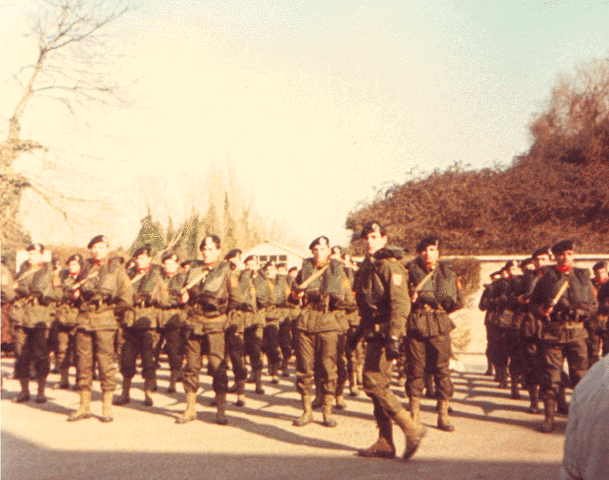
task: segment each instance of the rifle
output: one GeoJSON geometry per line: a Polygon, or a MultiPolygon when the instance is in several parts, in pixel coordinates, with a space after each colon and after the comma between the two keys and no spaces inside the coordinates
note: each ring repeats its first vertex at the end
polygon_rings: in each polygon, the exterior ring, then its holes
{"type": "Polygon", "coordinates": [[[190,281],[187,285],[182,288],[182,291],[187,290],[188,290],[194,286],[198,283],[206,278],[210,271],[211,270],[205,270],[205,271],[190,281]]]}
{"type": "Polygon", "coordinates": [[[421,291],[424,285],[432,276],[435,272],[435,266],[416,286],[413,292],[413,293],[417,293],[421,291]]]}
{"type": "Polygon", "coordinates": [[[77,290],[84,284],[88,281],[99,276],[99,269],[97,269],[93,272],[90,272],[85,278],[75,283],[70,289],[73,292],[77,290]]]}
{"type": "Polygon", "coordinates": [[[303,290],[315,280],[320,277],[329,266],[329,264],[327,264],[318,270],[299,285],[296,285],[294,288],[297,290],[303,290]]]}

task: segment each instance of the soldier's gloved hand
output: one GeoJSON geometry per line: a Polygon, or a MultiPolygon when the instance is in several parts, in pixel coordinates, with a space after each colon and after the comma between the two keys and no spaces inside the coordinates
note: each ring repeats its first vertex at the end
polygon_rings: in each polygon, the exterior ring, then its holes
{"type": "Polygon", "coordinates": [[[393,337],[388,337],[386,341],[385,348],[385,355],[388,361],[392,361],[401,357],[399,338],[393,337]]]}

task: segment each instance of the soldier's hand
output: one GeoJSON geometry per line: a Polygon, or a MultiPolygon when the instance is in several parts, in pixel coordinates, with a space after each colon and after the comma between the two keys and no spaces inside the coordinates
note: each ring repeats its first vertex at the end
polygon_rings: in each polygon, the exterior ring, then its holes
{"type": "Polygon", "coordinates": [[[189,294],[188,290],[184,289],[182,292],[180,299],[181,304],[182,303],[186,303],[188,302],[190,297],[189,294]]]}
{"type": "Polygon", "coordinates": [[[385,347],[385,355],[388,361],[392,361],[401,357],[399,338],[393,337],[389,337],[386,342],[385,347]]]}

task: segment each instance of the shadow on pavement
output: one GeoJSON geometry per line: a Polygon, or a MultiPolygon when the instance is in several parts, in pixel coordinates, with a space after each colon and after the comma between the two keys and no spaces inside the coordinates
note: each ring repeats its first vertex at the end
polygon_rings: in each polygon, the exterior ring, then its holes
{"type": "Polygon", "coordinates": [[[73,451],[54,450],[39,446],[10,433],[2,432],[2,480],[86,479],[107,480],[120,478],[148,480],[182,478],[211,479],[293,480],[298,479],[347,479],[351,480],[380,478],[437,479],[447,480],[458,479],[492,479],[511,480],[556,478],[559,470],[559,464],[541,464],[512,461],[506,462],[470,460],[440,461],[414,458],[407,462],[399,460],[363,459],[350,454],[340,457],[334,457],[311,455],[301,456],[273,454],[263,455],[172,453],[73,451]]]}

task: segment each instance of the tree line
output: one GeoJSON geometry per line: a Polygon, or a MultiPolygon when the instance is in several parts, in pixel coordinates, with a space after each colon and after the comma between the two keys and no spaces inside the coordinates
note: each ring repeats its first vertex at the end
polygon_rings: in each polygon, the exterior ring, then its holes
{"type": "Polygon", "coordinates": [[[350,213],[345,226],[353,232],[352,247],[360,253],[363,247],[355,236],[366,220],[374,218],[389,225],[389,230],[401,247],[412,248],[422,236],[436,235],[442,239],[444,250],[454,254],[488,254],[529,252],[564,238],[574,239],[581,253],[605,251],[609,248],[609,103],[609,58],[592,61],[580,67],[572,77],[561,76],[552,91],[546,108],[533,119],[529,127],[533,142],[528,152],[515,157],[507,167],[494,166],[474,171],[458,163],[443,171],[437,170],[425,177],[417,177],[379,192],[375,199],[350,213]]]}

